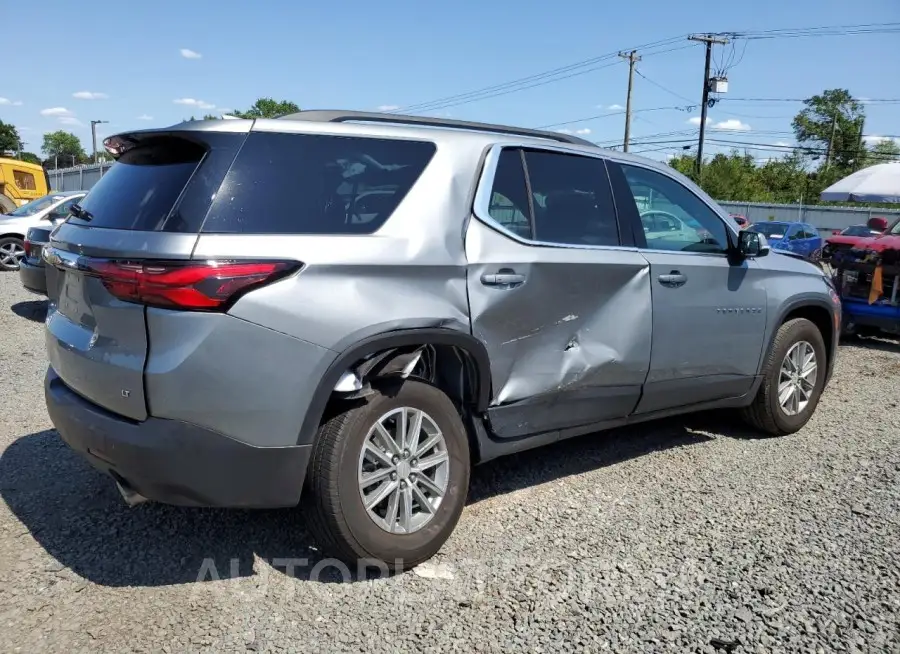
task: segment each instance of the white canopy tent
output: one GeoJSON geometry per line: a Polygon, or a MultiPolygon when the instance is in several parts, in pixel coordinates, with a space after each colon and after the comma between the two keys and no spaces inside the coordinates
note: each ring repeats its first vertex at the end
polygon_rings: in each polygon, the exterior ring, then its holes
{"type": "Polygon", "coordinates": [[[868,167],[858,171],[836,182],[821,192],[820,197],[821,201],[839,201],[893,203],[900,203],[900,162],[891,162],[868,167]]]}

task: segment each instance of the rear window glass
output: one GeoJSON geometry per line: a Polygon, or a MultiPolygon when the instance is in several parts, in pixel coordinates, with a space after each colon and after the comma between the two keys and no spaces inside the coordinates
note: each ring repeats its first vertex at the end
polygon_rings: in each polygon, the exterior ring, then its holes
{"type": "Polygon", "coordinates": [[[385,223],[428,165],[436,149],[434,143],[393,139],[262,133],[257,132],[249,135],[222,186],[202,228],[203,233],[366,234],[374,232],[385,223]]]}
{"type": "Polygon", "coordinates": [[[68,222],[108,228],[153,231],[161,229],[176,201],[206,152],[202,147],[181,139],[157,139],[151,143],[139,146],[124,153],[79,204],[85,213],[82,218],[71,215],[68,222]]]}

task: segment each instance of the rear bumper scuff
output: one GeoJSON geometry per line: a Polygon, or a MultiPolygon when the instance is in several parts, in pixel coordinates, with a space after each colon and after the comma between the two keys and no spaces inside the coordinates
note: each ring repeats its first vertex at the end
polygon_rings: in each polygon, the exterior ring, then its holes
{"type": "Polygon", "coordinates": [[[111,413],[81,397],[71,389],[49,367],[45,380],[45,397],[50,418],[64,441],[88,460],[95,468],[108,474],[132,491],[152,500],[173,505],[248,508],[270,508],[294,506],[299,502],[311,446],[255,447],[203,428],[179,421],[153,418],[138,422],[111,413]]]}

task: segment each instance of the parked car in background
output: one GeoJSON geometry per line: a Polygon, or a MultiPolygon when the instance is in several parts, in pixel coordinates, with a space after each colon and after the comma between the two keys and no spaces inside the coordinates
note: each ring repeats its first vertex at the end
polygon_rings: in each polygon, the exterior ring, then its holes
{"type": "Polygon", "coordinates": [[[25,255],[25,238],[29,227],[58,223],[68,216],[72,206],[87,195],[87,191],[69,191],[49,194],[19,207],[6,214],[0,215],[0,271],[11,271],[18,270],[21,261],[25,255]]]}
{"type": "Polygon", "coordinates": [[[52,224],[48,224],[37,227],[30,227],[27,232],[24,243],[24,255],[19,263],[19,273],[21,281],[26,290],[42,295],[47,295],[45,265],[42,256],[42,250],[49,240],[49,235],[56,226],[52,224]]]}
{"type": "Polygon", "coordinates": [[[824,240],[815,227],[807,223],[776,221],[770,221],[762,223],[754,223],[747,229],[765,235],[770,245],[773,249],[790,252],[801,256],[811,261],[817,261],[821,258],[824,240]]]}
{"type": "Polygon", "coordinates": [[[735,214],[733,213],[729,215],[735,220],[741,230],[746,229],[751,224],[749,220],[744,216],[740,214],[735,214]]]}
{"type": "Polygon", "coordinates": [[[884,218],[874,218],[864,225],[854,225],[841,230],[837,230],[830,236],[826,238],[823,248],[823,259],[830,260],[838,252],[851,249],[857,245],[861,240],[882,234],[888,227],[884,218]]]}
{"type": "Polygon", "coordinates": [[[104,142],[118,161],[55,231],[44,251],[48,286],[46,404],[61,439],[116,481],[125,500],[228,507],[288,507],[303,502],[311,532],[326,553],[351,562],[364,557],[407,569],[433,556],[453,531],[466,503],[472,464],[602,429],[698,410],[730,407],[767,435],[785,435],[801,429],[812,416],[836,360],[841,304],[821,269],[794,257],[772,256],[762,234],[737,230],[725,211],[693,182],[661,162],[600,148],[575,136],[512,127],[387,114],[307,110],[278,119],[194,121],[114,136],[104,142]]]}

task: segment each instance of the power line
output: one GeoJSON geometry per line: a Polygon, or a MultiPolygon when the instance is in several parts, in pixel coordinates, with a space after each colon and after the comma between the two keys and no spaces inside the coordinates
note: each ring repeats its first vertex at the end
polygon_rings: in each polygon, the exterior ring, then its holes
{"type": "MultiPolygon", "coordinates": [[[[729,102],[804,102],[808,100],[808,98],[723,98],[729,102]]],[[[900,99],[867,99],[863,100],[859,99],[855,100],[861,104],[884,103],[900,103],[900,99]]]]}
{"type": "MultiPolygon", "coordinates": [[[[410,105],[396,111],[402,113],[434,111],[489,99],[550,84],[611,67],[619,62],[598,65],[614,59],[620,50],[608,53],[535,74],[470,91],[410,105]]],[[[900,23],[868,24],[763,30],[720,33],[712,36],[724,35],[729,37],[749,40],[765,38],[793,38],[803,36],[820,36],[889,33],[900,32],[900,23]]],[[[641,50],[644,57],[690,48],[692,44],[676,44],[688,35],[681,35],[626,49],[631,50],[641,50]]],[[[726,69],[731,66],[733,57],[726,62],[726,69]]]]}
{"type": "Polygon", "coordinates": [[[680,99],[693,103],[696,101],[694,100],[671,90],[648,77],[638,69],[635,69],[635,71],[639,76],[653,85],[674,96],[680,99]]]}
{"type": "MultiPolygon", "coordinates": [[[[580,123],[608,117],[624,115],[627,112],[623,110],[610,113],[601,114],[560,122],[538,126],[532,129],[546,129],[580,123]]],[[[633,110],[632,113],[642,113],[655,111],[672,110],[686,111],[690,107],[667,106],[633,110]]]]}
{"type": "MultiPolygon", "coordinates": [[[[401,109],[402,112],[417,111],[427,111],[489,98],[558,81],[610,66],[596,66],[600,63],[616,59],[620,50],[615,51],[528,76],[463,93],[447,96],[430,101],[410,105],[401,109]]],[[[630,49],[650,50],[680,42],[683,36],[677,36],[641,45],[630,49]]]]}

